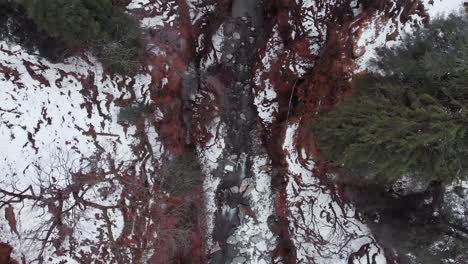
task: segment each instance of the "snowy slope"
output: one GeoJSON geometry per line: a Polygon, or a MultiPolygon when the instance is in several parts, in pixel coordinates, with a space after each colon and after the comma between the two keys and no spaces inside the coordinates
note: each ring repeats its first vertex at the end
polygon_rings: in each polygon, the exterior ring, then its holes
{"type": "MultiPolygon", "coordinates": [[[[14,246],[14,257],[30,262],[44,257],[46,263],[92,263],[98,259],[105,263],[118,263],[132,254],[141,255],[141,260],[151,264],[157,254],[156,242],[172,223],[161,224],[165,215],[153,216],[166,208],[172,198],[163,193],[152,192],[140,200],[132,195],[147,193],[140,189],[130,194],[130,184],[146,184],[138,181],[148,176],[154,180],[166,146],[159,137],[160,132],[177,136],[175,127],[160,129],[155,123],[170,123],[164,115],[178,108],[163,108],[164,93],[153,116],[139,127],[118,124],[118,114],[121,108],[135,101],[151,102],[154,90],[167,89],[169,94],[178,94],[172,90],[181,81],[180,76],[189,71],[180,48],[189,46],[181,34],[190,35],[198,45],[193,50],[202,53],[204,39],[208,34],[208,54],[200,54],[202,74],[219,70],[224,38],[223,26],[205,27],[201,21],[220,7],[213,2],[194,1],[133,0],[127,7],[129,12],[139,18],[143,28],[165,33],[148,40],[148,65],[134,77],[112,76],[105,73],[101,65],[90,55],[69,58],[63,63],[51,63],[13,44],[0,41],[0,168],[0,241],[14,246]],[[182,19],[201,24],[206,31],[188,34],[187,29],[180,27],[182,19]],[[135,236],[147,234],[144,244],[135,236]],[[188,9],[188,18],[183,17],[183,7],[188,9]],[[144,150],[135,150],[135,146],[147,145],[144,150]],[[178,40],[168,44],[162,41],[178,40]],[[144,227],[137,226],[143,221],[144,227]]],[[[383,251],[352,205],[342,203],[334,191],[323,185],[313,172],[315,164],[297,144],[299,123],[298,119],[288,120],[290,114],[288,108],[284,132],[278,140],[286,156],[286,200],[289,237],[295,248],[297,263],[372,263],[387,264],[383,251]]],[[[277,190],[272,190],[270,163],[272,157],[264,153],[252,156],[252,176],[230,191],[243,194],[249,205],[240,216],[241,222],[226,241],[230,245],[236,245],[248,259],[237,258],[238,263],[269,264],[280,242],[268,222],[269,217],[277,214],[277,190]]],[[[287,49],[281,39],[281,25],[275,24],[257,63],[253,75],[254,104],[258,113],[258,120],[267,134],[278,119],[282,99],[291,105],[292,95],[278,73],[286,69],[299,79],[308,77],[316,62],[313,56],[300,56],[287,49]],[[281,65],[293,56],[294,62],[281,65]]],[[[204,253],[215,253],[220,246],[212,241],[217,201],[216,192],[221,180],[214,176],[221,155],[226,146],[224,139],[218,133],[225,124],[217,117],[208,121],[205,128],[211,136],[207,142],[197,144],[197,151],[204,170],[203,193],[206,213],[204,253]]],[[[306,40],[296,45],[306,45],[311,55],[318,56],[326,44],[328,24],[322,23],[327,14],[320,1],[302,1],[301,25],[306,29],[302,32],[298,27],[291,30],[292,40],[303,33],[306,40]]],[[[367,51],[357,61],[357,71],[365,70],[377,47],[396,44],[398,39],[387,41],[386,37],[398,28],[400,32],[411,32],[409,25],[394,22],[378,23],[378,13],[363,29],[356,48],[367,51]]],[[[437,0],[431,5],[426,4],[430,16],[459,10],[462,0],[437,0]]],[[[200,91],[201,101],[213,107],[222,91],[200,91]]],[[[450,197],[459,207],[452,208],[462,221],[467,221],[462,212],[467,203],[456,196],[450,197]]],[[[207,81],[222,87],[222,82],[213,77],[207,81]]],[[[359,17],[361,10],[356,7],[354,15],[359,17]]],[[[236,211],[226,207],[227,215],[236,211]]],[[[212,117],[202,112],[201,116],[212,117]]]]}

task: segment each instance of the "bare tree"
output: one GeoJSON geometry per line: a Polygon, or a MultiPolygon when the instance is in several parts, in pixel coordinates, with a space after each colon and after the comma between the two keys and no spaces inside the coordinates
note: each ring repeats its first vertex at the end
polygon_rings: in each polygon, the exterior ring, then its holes
{"type": "Polygon", "coordinates": [[[91,158],[84,159],[73,154],[69,151],[57,150],[46,164],[39,162],[32,164],[34,173],[31,177],[35,179],[32,184],[22,189],[18,188],[18,182],[4,183],[0,185],[0,209],[7,206],[12,206],[25,213],[34,212],[37,222],[34,226],[29,228],[25,234],[25,238],[33,248],[39,246],[37,254],[33,262],[42,263],[46,262],[44,258],[46,250],[51,251],[66,251],[62,246],[66,239],[74,240],[74,234],[80,231],[79,223],[83,220],[88,210],[99,211],[106,228],[104,233],[111,245],[115,242],[112,231],[114,225],[109,215],[109,210],[120,210],[120,197],[112,204],[103,202],[115,186],[114,182],[123,164],[109,166],[110,161],[96,156],[91,158]],[[95,188],[105,184],[108,188],[95,188]],[[92,197],[100,197],[93,201],[92,197]]]}

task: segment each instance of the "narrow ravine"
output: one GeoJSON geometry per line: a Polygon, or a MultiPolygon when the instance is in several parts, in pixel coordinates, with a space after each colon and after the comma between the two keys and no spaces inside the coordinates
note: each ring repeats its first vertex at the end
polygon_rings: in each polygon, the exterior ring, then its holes
{"type": "MultiPolygon", "coordinates": [[[[216,169],[214,173],[220,180],[215,196],[217,210],[214,218],[213,241],[219,246],[219,250],[213,253],[210,263],[269,263],[271,257],[268,253],[270,245],[263,244],[270,240],[274,243],[273,235],[267,228],[266,217],[262,217],[261,212],[257,212],[253,203],[262,201],[253,200],[253,195],[258,192],[261,187],[258,169],[261,157],[265,152],[258,138],[257,113],[254,105],[253,82],[253,63],[256,59],[256,52],[257,39],[261,34],[262,12],[261,1],[234,0],[232,4],[231,16],[227,18],[221,25],[224,39],[221,50],[219,69],[215,75],[207,76],[207,79],[216,78],[223,83],[222,89],[218,94],[220,120],[223,124],[223,135],[224,147],[216,169]]],[[[260,208],[266,212],[271,211],[267,208],[260,208]]]]}

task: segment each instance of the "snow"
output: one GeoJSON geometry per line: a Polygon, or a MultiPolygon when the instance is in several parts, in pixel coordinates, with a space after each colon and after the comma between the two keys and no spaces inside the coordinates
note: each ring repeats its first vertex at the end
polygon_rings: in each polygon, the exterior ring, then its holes
{"type": "MultiPolygon", "coordinates": [[[[255,220],[243,207],[239,209],[240,226],[237,227],[232,235],[228,239],[228,243],[234,245],[239,248],[242,256],[250,261],[249,263],[269,263],[271,256],[276,244],[276,238],[269,229],[267,223],[268,217],[273,214],[273,203],[270,183],[271,179],[269,173],[265,170],[268,161],[267,156],[259,156],[251,158],[253,175],[249,179],[245,174],[247,160],[247,156],[244,152],[239,159],[236,167],[240,169],[240,175],[242,182],[241,186],[236,186],[230,189],[234,193],[242,193],[244,198],[249,201],[250,208],[255,216],[255,220]]],[[[207,223],[207,252],[213,252],[218,248],[213,243],[211,236],[214,225],[214,215],[217,209],[215,198],[215,194],[220,182],[220,178],[216,178],[212,175],[218,166],[217,162],[222,155],[225,145],[222,137],[216,138],[214,136],[206,144],[207,148],[203,148],[199,147],[198,151],[200,155],[206,177],[204,181],[204,188],[207,223]]],[[[217,117],[212,123],[209,130],[211,135],[216,135],[218,129],[222,132],[224,126],[217,117]]],[[[228,217],[233,217],[237,216],[237,208],[232,208],[227,205],[222,205],[221,212],[228,217]]],[[[224,168],[231,171],[235,169],[233,165],[229,164],[224,168]]]]}
{"type": "MultiPolygon", "coordinates": [[[[46,184],[52,176],[55,180],[54,186],[62,191],[71,184],[70,170],[76,171],[78,164],[88,164],[87,170],[91,170],[91,161],[100,151],[118,161],[134,161],[135,128],[131,126],[126,131],[117,121],[119,109],[114,99],[129,99],[131,89],[139,102],[149,102],[152,81],[150,74],[142,73],[131,78],[123,76],[110,77],[104,74],[102,67],[92,56],[74,57],[63,63],[54,64],[24,51],[21,47],[0,42],[0,169],[4,173],[0,177],[0,187],[11,190],[13,186],[22,190],[33,184],[35,192],[39,192],[38,184],[46,184]],[[99,134],[95,137],[87,133],[92,128],[99,134]],[[44,77],[46,81],[35,78],[34,73],[44,77]],[[85,83],[96,88],[94,90],[84,87],[85,83]],[[11,69],[13,74],[6,72],[11,69]]],[[[312,172],[314,161],[298,162],[305,154],[295,149],[295,139],[298,123],[292,123],[287,129],[283,146],[287,156],[289,174],[287,192],[291,236],[297,248],[298,263],[348,263],[348,256],[369,243],[369,252],[376,255],[377,264],[386,263],[383,252],[371,234],[369,228],[357,219],[352,205],[342,204],[337,196],[320,183],[312,172]]],[[[256,218],[241,211],[241,223],[228,240],[239,246],[243,255],[252,263],[269,263],[278,238],[268,229],[267,220],[274,210],[267,155],[251,157],[253,175],[249,178],[244,172],[241,186],[234,187],[231,191],[244,193],[256,218]]],[[[53,262],[79,263],[72,259],[72,254],[81,255],[103,253],[106,249],[102,247],[119,238],[125,225],[123,212],[116,208],[102,210],[91,207],[84,209],[72,208],[76,200],[70,195],[64,198],[64,208],[73,209],[63,220],[65,224],[76,227],[71,240],[69,235],[62,241],[63,245],[77,248],[75,252],[67,252],[59,258],[51,245],[44,249],[44,257],[54,256],[53,262]]],[[[53,219],[48,207],[39,205],[30,199],[12,206],[16,215],[18,235],[10,228],[3,209],[0,209],[0,241],[7,242],[14,246],[17,260],[24,256],[29,260],[41,254],[41,245],[30,237],[44,234],[53,219]]],[[[278,111],[277,94],[271,81],[270,70],[285,51],[276,25],[255,75],[255,104],[263,124],[273,124],[273,116],[278,111]]],[[[212,177],[225,146],[222,138],[212,137],[204,149],[198,148],[206,177],[203,184],[207,221],[206,239],[208,251],[214,247],[211,238],[216,207],[215,194],[221,179],[212,177]]],[[[129,13],[142,14],[140,23],[145,28],[158,29],[174,25],[178,13],[176,0],[132,0],[127,7],[129,13]]],[[[388,22],[380,26],[375,20],[367,26],[357,44],[368,51],[359,61],[359,70],[365,69],[376,48],[385,45],[394,45],[399,40],[386,43],[385,36],[398,28],[403,32],[411,32],[409,27],[388,22]]],[[[111,173],[102,181],[90,183],[82,199],[108,207],[116,207],[125,190],[111,173]]],[[[304,2],[306,12],[301,15],[313,51],[319,51],[326,38],[325,25],[316,22],[325,20],[326,10],[317,5],[317,1],[308,0],[304,2]]],[[[156,130],[147,120],[144,127],[153,159],[135,162],[136,169],[144,166],[150,175],[156,173],[152,161],[159,160],[164,150],[156,130]]],[[[224,25],[221,25],[212,37],[213,51],[201,60],[203,70],[217,64],[224,44],[224,25]]],[[[464,0],[435,0],[428,10],[431,16],[457,11],[464,0]]],[[[198,0],[188,0],[191,22],[199,21],[204,12],[212,10],[213,6],[205,6],[202,12],[197,10],[198,0]]],[[[446,196],[455,203],[450,209],[464,222],[467,205],[456,196],[446,196]]],[[[299,59],[295,65],[291,64],[286,66],[301,76],[314,65],[299,59]]],[[[208,129],[213,136],[224,127],[217,117],[208,129]]],[[[159,56],[166,56],[159,46],[150,46],[152,53],[159,56]]],[[[224,206],[223,211],[232,217],[238,214],[235,209],[224,206]]],[[[154,113],[156,121],[162,120],[162,111],[158,107],[154,113]]],[[[159,83],[165,87],[170,81],[164,77],[159,83]]],[[[365,259],[355,259],[352,263],[366,263],[365,259]]],[[[239,166],[245,171],[246,156],[239,166]]],[[[233,165],[228,165],[224,168],[230,172],[235,169],[233,165]]],[[[99,166],[109,170],[109,165],[104,163],[99,166]]],[[[359,15],[361,9],[355,8],[354,15],[359,15]]],[[[111,257],[103,262],[112,263],[111,257]]],[[[55,230],[51,236],[58,237],[55,230]]]]}
{"type": "Polygon", "coordinates": [[[211,3],[203,3],[203,1],[197,0],[188,0],[187,3],[189,7],[191,22],[192,20],[192,25],[195,25],[201,17],[206,14],[215,10],[215,2],[211,3]]]}
{"type": "Polygon", "coordinates": [[[174,23],[177,18],[177,12],[175,12],[177,7],[176,3],[174,1],[162,0],[132,0],[127,6],[127,11],[131,13],[132,11],[141,9],[145,11],[145,13],[150,15],[145,16],[140,19],[140,25],[145,28],[158,28],[168,26],[174,26],[174,23]]]}
{"type": "MultiPolygon", "coordinates": [[[[355,218],[355,210],[350,204],[341,204],[338,199],[327,187],[320,184],[319,180],[311,173],[315,163],[309,161],[305,164],[301,164],[298,160],[300,154],[295,150],[294,139],[299,123],[293,123],[288,126],[285,137],[283,148],[288,154],[287,160],[290,174],[287,187],[287,196],[290,210],[289,227],[293,241],[297,249],[297,255],[298,263],[348,263],[351,254],[358,251],[363,245],[369,245],[369,251],[371,256],[375,254],[377,263],[382,264],[386,263],[382,248],[378,246],[368,227],[355,218]]],[[[354,259],[351,263],[367,263],[364,256],[362,259],[354,259]]]]}
{"type": "Polygon", "coordinates": [[[225,36],[224,31],[224,24],[221,24],[218,29],[215,33],[212,38],[212,42],[214,50],[217,52],[221,52],[222,50],[222,44],[223,46],[225,36]]]}
{"type": "MultiPolygon", "coordinates": [[[[356,72],[360,72],[368,68],[369,61],[375,58],[376,54],[375,50],[380,47],[386,46],[389,47],[396,45],[401,41],[401,36],[413,33],[414,27],[408,23],[407,24],[395,23],[392,21],[386,21],[383,23],[376,18],[381,17],[382,14],[376,14],[369,25],[367,25],[359,39],[357,45],[358,49],[364,49],[366,52],[358,60],[358,67],[356,72]],[[386,36],[396,30],[400,31],[400,36],[397,40],[387,41],[386,36]]],[[[429,4],[430,0],[423,0],[428,13],[431,18],[439,16],[445,16],[451,13],[455,13],[461,10],[464,0],[435,0],[433,5],[429,4]]],[[[414,15],[413,18],[416,23],[422,26],[421,18],[414,15]]]]}
{"type": "MultiPolygon", "coordinates": [[[[162,143],[159,139],[159,135],[156,131],[155,127],[150,125],[148,121],[146,121],[146,133],[145,133],[148,139],[149,143],[151,147],[152,157],[153,160],[159,160],[161,157],[163,153],[164,148],[162,143]]],[[[163,114],[159,112],[155,112],[155,116],[158,116],[159,114],[163,114]]],[[[148,164],[147,169],[153,167],[149,164],[148,164]]],[[[148,163],[152,161],[148,159],[148,163]]],[[[155,173],[150,171],[149,171],[149,173],[155,173]]]]}
{"type": "Polygon", "coordinates": [[[443,209],[448,216],[450,217],[450,221],[454,222],[463,227],[468,228],[468,181],[467,180],[456,183],[454,183],[448,186],[444,195],[444,202],[443,209]],[[454,191],[455,187],[462,188],[458,192],[454,191]]]}
{"type": "Polygon", "coordinates": [[[225,146],[223,137],[216,137],[218,129],[219,131],[223,131],[224,124],[220,123],[220,119],[219,117],[213,120],[209,128],[210,133],[212,136],[209,141],[206,145],[208,147],[204,148],[199,147],[198,152],[200,153],[202,162],[207,170],[212,171],[217,168],[218,165],[217,162],[222,153],[225,146]]]}
{"type": "Polygon", "coordinates": [[[314,45],[310,47],[313,52],[316,53],[320,51],[320,47],[322,47],[325,42],[326,38],[327,26],[329,25],[324,24],[325,18],[328,14],[329,8],[328,10],[327,5],[333,6],[332,5],[336,4],[336,0],[332,0],[327,3],[321,3],[317,1],[311,0],[305,0],[302,6],[305,11],[302,17],[302,25],[307,29],[307,33],[311,43],[314,45]]]}
{"type": "Polygon", "coordinates": [[[273,87],[270,83],[269,79],[266,79],[263,84],[264,89],[258,92],[254,99],[254,103],[257,108],[258,114],[263,122],[269,124],[273,123],[275,114],[278,110],[279,106],[275,100],[277,96],[276,92],[273,87]]]}
{"type": "Polygon", "coordinates": [[[266,156],[259,156],[254,158],[252,167],[253,175],[246,187],[240,189],[246,188],[244,195],[249,201],[250,209],[254,212],[256,219],[254,219],[250,216],[242,213],[242,209],[240,214],[241,224],[236,229],[232,237],[234,237],[234,243],[239,248],[242,255],[249,259],[250,263],[268,263],[271,259],[272,253],[275,248],[277,240],[275,235],[271,232],[267,224],[268,217],[273,214],[273,200],[270,183],[271,179],[268,173],[265,169],[268,160],[266,156]]]}
{"type": "MultiPolygon", "coordinates": [[[[113,79],[103,73],[102,66],[91,56],[69,58],[65,63],[54,64],[22,50],[19,46],[0,42],[0,99],[3,103],[0,107],[0,169],[3,173],[0,179],[0,187],[6,190],[25,190],[29,185],[36,194],[40,192],[39,186],[47,187],[52,186],[57,189],[64,190],[74,182],[72,174],[80,169],[89,170],[92,166],[94,157],[103,151],[102,157],[109,155],[116,161],[129,161],[134,159],[131,147],[134,143],[134,128],[130,127],[126,132],[117,122],[119,107],[114,104],[113,98],[127,98],[131,95],[117,84],[123,80],[128,84],[131,78],[118,76],[113,79]],[[87,132],[92,128],[98,133],[95,137],[87,132]],[[44,80],[34,77],[43,76],[44,80]],[[11,70],[11,74],[4,71],[11,70]]],[[[74,207],[75,201],[72,196],[65,196],[63,202],[64,210],[70,209],[70,215],[64,215],[62,220],[66,226],[75,226],[72,240],[66,238],[67,243],[77,246],[82,254],[92,254],[91,247],[99,248],[107,243],[101,239],[118,239],[124,225],[122,212],[118,209],[108,209],[104,218],[102,210],[90,207],[82,208],[74,207]],[[109,234],[105,217],[109,219],[111,225],[109,234]]],[[[30,260],[37,256],[42,255],[46,258],[55,254],[53,248],[47,246],[41,255],[41,246],[37,240],[30,240],[31,236],[43,236],[54,219],[49,206],[29,200],[13,204],[13,211],[16,216],[18,235],[11,232],[4,215],[0,213],[0,231],[0,240],[11,244],[15,249],[15,257],[19,259],[23,256],[30,260]]],[[[90,183],[82,198],[86,201],[97,203],[102,206],[117,206],[122,189],[111,173],[105,181],[90,183]]],[[[135,94],[139,97],[147,96],[150,80],[149,76],[142,74],[135,77],[135,94]]],[[[70,256],[54,258],[54,264],[66,259],[71,264],[70,256]]],[[[107,162],[98,165],[104,170],[109,169],[107,162]]],[[[58,234],[54,230],[50,238],[58,238],[58,234]]],[[[41,198],[54,198],[51,193],[41,198]]]]}
{"type": "MultiPolygon", "coordinates": [[[[426,5],[430,17],[443,16],[445,16],[451,13],[457,12],[462,10],[463,8],[463,4],[466,0],[433,0],[433,5],[427,4],[426,5]]],[[[423,2],[428,3],[429,1],[430,0],[426,0],[423,2]]]]}
{"type": "MultiPolygon", "coordinates": [[[[283,45],[279,34],[278,25],[275,25],[275,26],[272,31],[274,32],[270,38],[267,44],[266,51],[265,50],[266,53],[261,60],[263,69],[267,70],[271,68],[271,64],[276,61],[279,53],[284,49],[284,45],[283,45]]],[[[260,81],[259,77],[257,74],[255,81],[258,84],[260,81]]]]}
{"type": "Polygon", "coordinates": [[[141,25],[146,28],[164,27],[164,20],[160,17],[149,17],[147,18],[143,18],[141,21],[141,25]]]}
{"type": "Polygon", "coordinates": [[[210,66],[216,65],[221,57],[222,53],[222,48],[225,40],[224,29],[224,24],[221,24],[214,34],[213,35],[211,39],[211,42],[213,46],[213,48],[210,52],[210,53],[204,56],[201,61],[201,67],[203,70],[207,70],[210,66]]]}
{"type": "Polygon", "coordinates": [[[266,50],[262,57],[261,66],[256,72],[254,78],[255,86],[253,90],[255,96],[254,100],[254,104],[257,108],[258,114],[264,124],[271,124],[274,120],[274,114],[278,111],[279,105],[275,100],[277,96],[273,84],[270,83],[269,76],[272,63],[276,62],[280,53],[283,52],[284,47],[280,39],[278,29],[275,25],[272,36],[268,41],[266,50]]]}
{"type": "MultiPolygon", "coordinates": [[[[116,136],[103,136],[97,138],[98,144],[111,150],[114,145],[119,148],[118,156],[128,157],[130,150],[129,144],[116,144],[115,139],[128,140],[121,126],[117,124],[116,115],[117,109],[112,103],[107,112],[105,105],[106,94],[116,94],[113,96],[119,96],[111,81],[102,75],[102,68],[96,67],[95,78],[96,83],[103,79],[103,83],[99,84],[100,90],[98,97],[104,115],[109,115],[114,118],[110,121],[104,116],[100,116],[95,105],[90,113],[82,106],[86,102],[81,93],[81,85],[78,79],[69,76],[60,80],[59,70],[84,74],[80,69],[84,61],[78,61],[67,64],[50,65],[43,75],[49,79],[50,86],[48,87],[31,78],[23,64],[24,61],[47,65],[46,61],[38,59],[21,51],[16,47],[10,47],[18,52],[13,56],[8,56],[5,51],[0,53],[0,62],[2,66],[13,67],[18,70],[21,80],[17,82],[11,79],[0,78],[0,82],[3,88],[0,92],[0,98],[2,102],[2,109],[15,109],[15,114],[1,113],[1,120],[3,124],[0,128],[1,139],[0,144],[2,151],[0,155],[2,170],[8,171],[4,164],[14,165],[17,174],[25,176],[29,173],[34,173],[29,165],[34,162],[47,163],[47,157],[44,157],[44,153],[54,152],[54,150],[69,151],[73,154],[89,156],[97,151],[92,138],[82,137],[82,131],[94,127],[98,132],[111,134],[116,136]],[[47,149],[45,152],[36,153],[27,139],[27,132],[34,134],[35,146],[39,149],[47,149]],[[38,131],[34,132],[38,124],[42,125],[38,131]],[[76,68],[74,63],[80,63],[76,68]]],[[[1,45],[9,49],[3,42],[1,45]]]]}
{"type": "Polygon", "coordinates": [[[133,9],[142,8],[150,4],[151,1],[149,0],[133,0],[128,4],[127,9],[133,9]]]}
{"type": "MultiPolygon", "coordinates": [[[[215,198],[216,191],[220,182],[220,178],[215,178],[213,174],[218,165],[217,162],[221,155],[225,146],[223,138],[219,138],[212,136],[207,144],[206,143],[207,148],[198,147],[198,152],[201,158],[202,167],[203,171],[206,176],[203,183],[203,189],[205,197],[206,223],[206,237],[207,251],[213,248],[212,233],[214,226],[215,213],[217,209],[215,198]]],[[[219,125],[221,125],[218,117],[212,123],[209,130],[211,135],[215,135],[219,125]]]]}

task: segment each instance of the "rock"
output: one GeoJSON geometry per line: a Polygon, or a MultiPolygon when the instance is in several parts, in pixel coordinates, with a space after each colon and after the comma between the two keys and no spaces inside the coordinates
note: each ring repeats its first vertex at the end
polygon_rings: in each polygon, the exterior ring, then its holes
{"type": "Polygon", "coordinates": [[[247,259],[245,257],[239,256],[240,257],[235,257],[232,261],[231,263],[234,264],[242,264],[247,262],[247,259]]]}
{"type": "Polygon", "coordinates": [[[232,235],[225,241],[229,244],[236,244],[238,241],[237,237],[234,235],[232,235]]]}
{"type": "Polygon", "coordinates": [[[216,252],[221,251],[221,249],[218,242],[215,242],[212,249],[210,251],[211,255],[212,254],[216,252]]]}
{"type": "Polygon", "coordinates": [[[243,190],[242,192],[244,196],[248,196],[251,195],[252,192],[255,191],[255,184],[250,184],[242,188],[243,190]]]}
{"type": "Polygon", "coordinates": [[[272,232],[272,233],[276,234],[280,234],[281,232],[281,226],[278,220],[274,215],[270,215],[267,219],[267,224],[269,228],[272,232]]]}
{"type": "Polygon", "coordinates": [[[257,235],[258,236],[254,236],[249,240],[254,243],[259,243],[263,240],[262,237],[261,237],[257,235]]]}
{"type": "Polygon", "coordinates": [[[235,40],[239,40],[241,37],[240,33],[236,32],[234,32],[233,37],[235,40]]]}
{"type": "Polygon", "coordinates": [[[226,165],[225,168],[226,171],[233,172],[234,171],[234,167],[231,165],[226,165]]]}
{"type": "Polygon", "coordinates": [[[232,193],[239,193],[239,187],[235,186],[231,188],[230,189],[232,193]]]}
{"type": "Polygon", "coordinates": [[[239,250],[236,245],[228,244],[227,243],[227,248],[226,252],[225,257],[230,258],[234,258],[239,255],[239,250]]]}
{"type": "Polygon", "coordinates": [[[226,54],[226,58],[229,60],[233,59],[233,55],[232,54],[228,54],[227,56],[226,54]]]}
{"type": "Polygon", "coordinates": [[[241,185],[239,189],[239,192],[244,193],[246,191],[250,184],[251,180],[250,179],[252,178],[246,178],[242,180],[241,185]]]}
{"type": "Polygon", "coordinates": [[[275,248],[277,244],[276,245],[275,239],[269,239],[268,242],[268,247],[271,248],[275,248]]]}
{"type": "Polygon", "coordinates": [[[249,37],[249,41],[252,45],[254,43],[255,39],[254,37],[249,37]]]}
{"type": "Polygon", "coordinates": [[[267,250],[267,246],[265,242],[266,241],[260,241],[259,243],[255,244],[255,246],[259,251],[264,252],[267,250]]]}
{"type": "Polygon", "coordinates": [[[456,186],[454,187],[453,188],[453,192],[459,196],[460,198],[464,198],[466,197],[468,193],[468,189],[464,188],[461,186],[456,186]]]}
{"type": "Polygon", "coordinates": [[[240,119],[245,120],[243,121],[247,120],[244,113],[241,113],[240,115],[240,119]]]}
{"type": "Polygon", "coordinates": [[[218,250],[220,251],[215,251],[215,252],[211,254],[211,262],[214,263],[223,263],[223,260],[224,258],[222,250],[218,250]]]}

